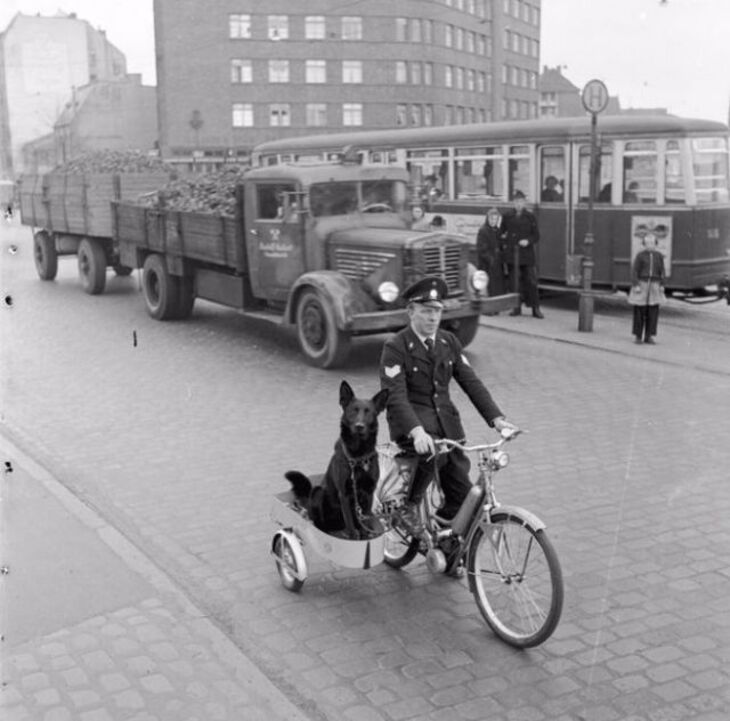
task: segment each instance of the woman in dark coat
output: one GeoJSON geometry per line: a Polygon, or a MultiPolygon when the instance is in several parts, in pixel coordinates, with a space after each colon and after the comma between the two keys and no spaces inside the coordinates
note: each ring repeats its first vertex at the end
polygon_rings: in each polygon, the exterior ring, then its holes
{"type": "Polygon", "coordinates": [[[507,292],[502,249],[502,237],[500,232],[501,214],[495,206],[488,210],[484,223],[479,229],[476,242],[477,260],[477,267],[488,274],[488,296],[502,295],[507,292]]]}
{"type": "Polygon", "coordinates": [[[642,242],[644,247],[635,257],[632,268],[632,287],[629,297],[629,303],[633,305],[633,325],[632,330],[637,344],[642,342],[654,344],[654,337],[657,333],[659,310],[660,305],[664,300],[663,283],[665,279],[665,270],[663,254],[656,248],[657,242],[656,237],[650,233],[645,236],[642,242]]]}

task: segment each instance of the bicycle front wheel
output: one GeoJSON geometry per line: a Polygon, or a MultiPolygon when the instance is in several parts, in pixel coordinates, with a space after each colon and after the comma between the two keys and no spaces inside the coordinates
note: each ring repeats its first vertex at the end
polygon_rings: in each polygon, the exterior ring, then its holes
{"type": "Polygon", "coordinates": [[[495,513],[489,524],[484,524],[477,529],[470,544],[467,563],[470,589],[483,617],[495,634],[507,643],[518,648],[534,647],[548,639],[555,629],[561,614],[564,594],[561,569],[556,552],[543,530],[536,530],[527,525],[524,520],[506,513],[495,513]]]}

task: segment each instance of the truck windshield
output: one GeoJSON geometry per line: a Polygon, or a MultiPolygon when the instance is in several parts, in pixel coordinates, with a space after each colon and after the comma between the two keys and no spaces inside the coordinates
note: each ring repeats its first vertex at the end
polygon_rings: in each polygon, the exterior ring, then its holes
{"type": "Polygon", "coordinates": [[[696,195],[698,203],[723,202],[728,200],[728,157],[727,140],[723,138],[697,138],[692,141],[692,156],[696,195]]]}
{"type": "Polygon", "coordinates": [[[312,215],[316,217],[322,217],[347,214],[359,210],[363,212],[401,212],[405,209],[407,196],[407,187],[404,181],[379,180],[378,181],[321,183],[312,185],[310,189],[310,207],[312,215]]]}

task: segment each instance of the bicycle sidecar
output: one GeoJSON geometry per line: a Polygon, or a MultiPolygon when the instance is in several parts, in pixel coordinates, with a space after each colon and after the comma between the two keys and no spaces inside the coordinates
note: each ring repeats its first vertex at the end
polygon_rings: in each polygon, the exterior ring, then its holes
{"type": "Polygon", "coordinates": [[[352,540],[328,534],[316,528],[296,502],[292,491],[288,491],[275,495],[270,514],[273,521],[281,527],[275,532],[272,541],[272,552],[284,587],[292,591],[299,591],[307,577],[307,565],[305,549],[340,567],[366,570],[381,563],[384,558],[384,533],[366,540],[352,540]]]}

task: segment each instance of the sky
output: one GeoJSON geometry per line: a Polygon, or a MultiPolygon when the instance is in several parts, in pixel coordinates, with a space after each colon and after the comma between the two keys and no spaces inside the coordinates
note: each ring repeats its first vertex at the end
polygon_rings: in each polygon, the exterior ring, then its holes
{"type": "MultiPolygon", "coordinates": [[[[580,88],[590,79],[597,78],[605,82],[611,95],[618,96],[622,107],[663,107],[677,115],[727,121],[730,101],[730,0],[572,0],[542,0],[541,66],[563,66],[563,74],[580,88]]],[[[126,55],[129,72],[142,74],[144,84],[155,84],[154,42],[152,0],[0,0],[0,30],[4,30],[14,13],[53,15],[61,8],[105,30],[110,41],[126,55]]]]}

